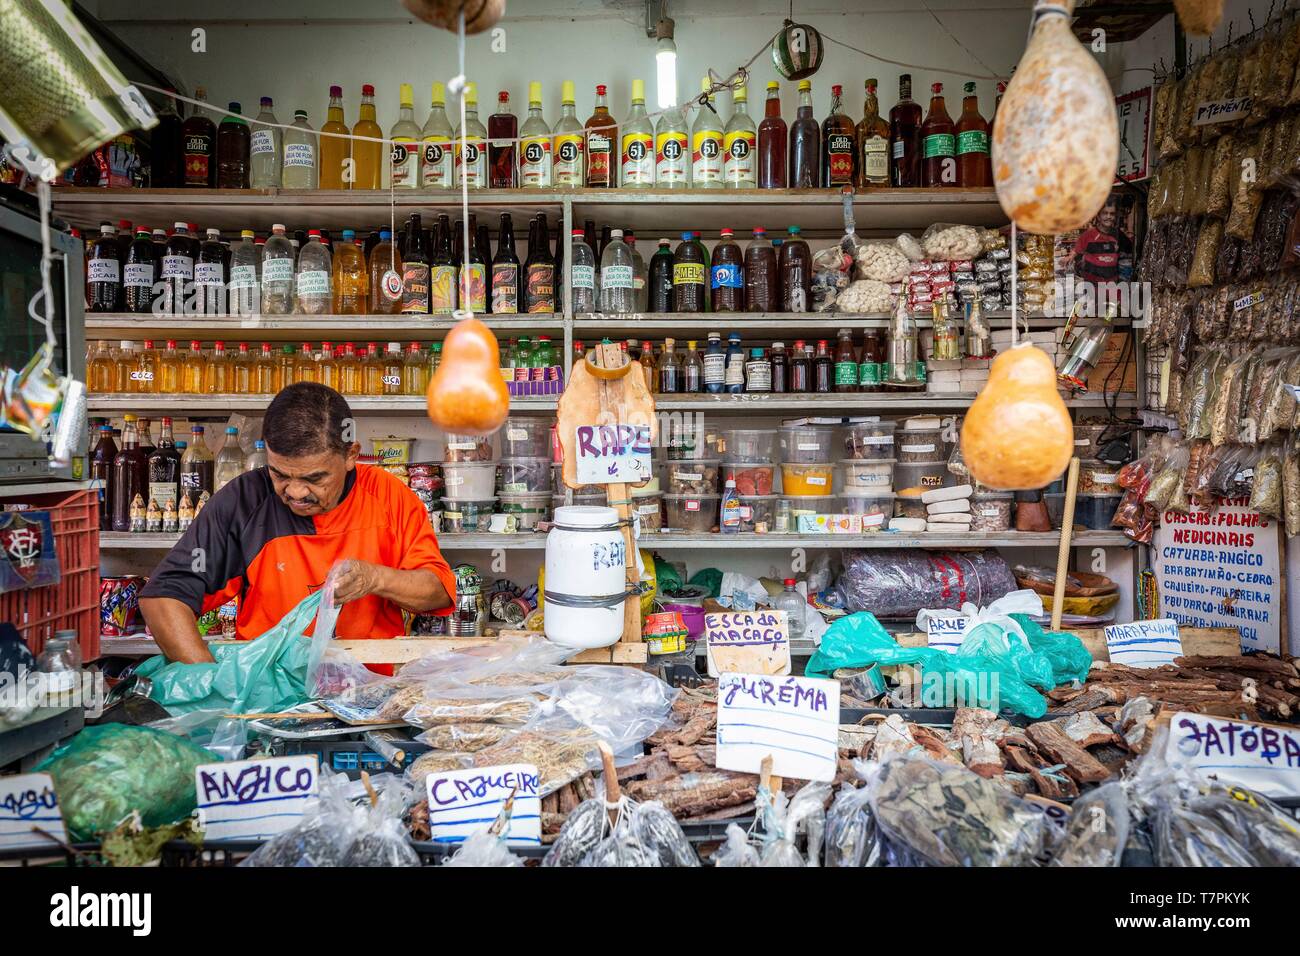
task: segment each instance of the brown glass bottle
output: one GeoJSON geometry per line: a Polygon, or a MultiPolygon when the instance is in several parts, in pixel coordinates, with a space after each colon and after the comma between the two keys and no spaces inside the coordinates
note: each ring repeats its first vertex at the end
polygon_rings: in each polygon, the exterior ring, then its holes
{"type": "Polygon", "coordinates": [[[783,296],[782,311],[791,312],[812,312],[812,296],[811,287],[812,269],[810,249],[806,241],[801,239],[799,226],[790,226],[788,237],[781,247],[779,268],[783,296]]]}
{"type": "Polygon", "coordinates": [[[745,251],[744,262],[745,310],[751,312],[778,312],[781,308],[778,266],[775,248],[767,238],[765,230],[760,226],[753,229],[753,237],[745,251]]]}
{"type": "Polygon", "coordinates": [[[899,81],[899,101],[890,111],[890,160],[891,182],[894,187],[915,187],[921,185],[921,135],[922,113],[921,106],[912,100],[911,74],[901,74],[899,81]]]}
{"type": "Polygon", "coordinates": [[[956,124],[956,148],[958,168],[958,185],[967,188],[985,188],[992,185],[989,131],[989,125],[982,117],[979,111],[975,82],[968,82],[964,86],[963,110],[956,124]]]}
{"type": "Polygon", "coordinates": [[[617,185],[613,165],[614,145],[618,140],[618,124],[609,111],[606,99],[606,85],[597,85],[596,90],[596,100],[593,114],[583,125],[587,138],[585,185],[589,187],[611,187],[617,185]]]}
{"type": "Polygon", "coordinates": [[[861,187],[872,186],[886,186],[890,183],[889,160],[890,126],[880,115],[877,94],[877,79],[871,78],[865,82],[864,117],[856,126],[857,184],[861,187]]]}
{"type": "Polygon", "coordinates": [[[127,414],[122,434],[123,446],[113,460],[111,485],[112,497],[113,531],[132,532],[131,509],[137,496],[141,499],[137,504],[141,506],[148,504],[148,461],[140,447],[135,416],[127,414]]]}
{"type": "Polygon", "coordinates": [[[805,393],[811,391],[811,360],[808,354],[806,343],[802,340],[796,340],[789,362],[789,393],[805,393]]]}
{"type": "Polygon", "coordinates": [[[786,158],[788,126],[782,117],[778,82],[772,81],[767,84],[767,95],[764,118],[758,125],[757,139],[758,147],[758,188],[785,188],[787,180],[786,158]]]}
{"type": "MultiPolygon", "coordinates": [[[[215,152],[216,142],[216,127],[201,105],[196,105],[192,113],[182,124],[182,164],[183,186],[213,188],[216,183],[217,164],[215,152]]],[[[206,101],[206,92],[201,86],[195,90],[195,100],[206,101]]]]}
{"type": "Polygon", "coordinates": [[[772,393],[785,393],[790,390],[790,371],[789,360],[783,342],[774,342],[772,346],[771,360],[772,372],[772,393]]]}
{"type": "Polygon", "coordinates": [[[955,125],[947,113],[941,83],[933,83],[929,110],[921,127],[922,149],[922,185],[926,187],[954,187],[958,185],[955,125]]]}
{"type": "Polygon", "coordinates": [[[818,340],[814,357],[812,362],[813,384],[813,391],[817,393],[828,393],[832,391],[834,379],[833,362],[827,340],[818,340]]]}
{"type": "Polygon", "coordinates": [[[850,329],[841,329],[838,333],[833,372],[834,391],[838,393],[850,393],[858,391],[858,366],[857,353],[853,343],[852,333],[850,329]]]}
{"type": "Polygon", "coordinates": [[[814,116],[810,81],[803,80],[798,85],[799,99],[796,117],[790,128],[789,164],[789,188],[818,188],[820,184],[820,127],[814,116]]]}
{"type": "Polygon", "coordinates": [[[92,485],[98,490],[100,507],[99,520],[100,530],[113,531],[113,464],[119,450],[113,438],[113,431],[110,425],[104,424],[99,427],[99,439],[92,453],[90,462],[92,485]]]}
{"type": "Polygon", "coordinates": [[[831,111],[822,125],[822,136],[821,181],[825,187],[839,187],[856,184],[856,152],[854,123],[842,110],[842,85],[832,85],[831,111]]]}

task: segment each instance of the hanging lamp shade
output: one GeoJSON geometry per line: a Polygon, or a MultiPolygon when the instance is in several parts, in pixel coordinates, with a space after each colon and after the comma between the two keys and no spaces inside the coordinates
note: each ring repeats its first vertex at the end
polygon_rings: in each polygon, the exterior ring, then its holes
{"type": "Polygon", "coordinates": [[[824,55],[824,43],[817,29],[805,24],[797,24],[787,18],[782,29],[773,39],[771,49],[774,67],[781,76],[789,80],[799,80],[812,76],[821,66],[824,55]]]}

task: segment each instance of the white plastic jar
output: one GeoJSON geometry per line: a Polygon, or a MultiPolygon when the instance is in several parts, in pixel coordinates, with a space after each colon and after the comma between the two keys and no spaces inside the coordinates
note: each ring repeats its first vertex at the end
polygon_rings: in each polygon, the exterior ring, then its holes
{"type": "Polygon", "coordinates": [[[582,648],[605,647],[617,642],[623,631],[627,555],[615,508],[595,506],[565,506],[556,509],[552,527],[547,536],[545,564],[544,629],[547,638],[560,645],[582,648]]]}

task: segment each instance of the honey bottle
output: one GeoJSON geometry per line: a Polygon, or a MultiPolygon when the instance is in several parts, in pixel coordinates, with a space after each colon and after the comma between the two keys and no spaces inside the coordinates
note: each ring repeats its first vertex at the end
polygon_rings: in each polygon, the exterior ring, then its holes
{"type": "Polygon", "coordinates": [[[372,396],[379,396],[384,394],[383,376],[383,362],[378,350],[377,344],[372,342],[367,344],[367,352],[363,363],[364,394],[372,396]]]}
{"type": "Polygon", "coordinates": [[[155,349],[153,340],[145,340],[141,351],[136,361],[136,367],[132,374],[133,386],[132,390],[139,393],[152,394],[156,393],[158,381],[158,354],[155,349]]]}
{"type": "Polygon", "coordinates": [[[317,363],[315,354],[310,343],[304,342],[297,356],[293,380],[295,382],[317,382],[317,363]]]}
{"type": "Polygon", "coordinates": [[[91,392],[102,393],[114,392],[116,368],[109,341],[101,340],[97,343],[94,355],[89,364],[88,373],[88,387],[91,392]]]}
{"type": "Polygon", "coordinates": [[[216,341],[206,366],[203,378],[203,392],[209,394],[226,394],[231,391],[230,372],[230,364],[222,341],[216,341]]]}
{"type": "Polygon", "coordinates": [[[247,343],[241,342],[235,355],[231,361],[230,368],[230,387],[232,392],[236,394],[250,394],[252,390],[252,360],[247,343]]]}
{"type": "Polygon", "coordinates": [[[408,347],[406,357],[402,366],[402,383],[401,394],[409,396],[424,396],[427,386],[427,367],[419,342],[412,342],[408,347]]]}
{"type": "Polygon", "coordinates": [[[272,347],[269,343],[262,343],[260,353],[253,370],[253,381],[251,387],[251,391],[257,394],[273,394],[276,390],[275,382],[277,369],[275,356],[272,347]]]}
{"type": "Polygon", "coordinates": [[[361,393],[363,389],[363,382],[360,363],[353,343],[349,342],[343,344],[343,355],[338,361],[340,388],[340,392],[345,395],[356,395],[361,393]]]}
{"type": "Polygon", "coordinates": [[[292,346],[287,344],[282,346],[277,363],[277,372],[274,383],[276,392],[294,383],[296,361],[292,346]]]}
{"type": "Polygon", "coordinates": [[[159,358],[159,376],[156,392],[163,394],[179,394],[182,390],[181,384],[182,376],[182,359],[177,350],[176,340],[167,340],[165,349],[159,358]]]}
{"type": "Polygon", "coordinates": [[[317,367],[317,379],[319,383],[335,390],[339,390],[339,368],[336,359],[332,342],[324,341],[321,346],[321,352],[317,367]]]}
{"type": "Polygon", "coordinates": [[[402,394],[403,361],[400,344],[396,342],[390,342],[382,358],[381,364],[382,372],[382,394],[387,395],[398,395],[402,394]]]}
{"type": "Polygon", "coordinates": [[[201,349],[201,343],[197,340],[191,340],[190,348],[183,361],[182,374],[182,391],[186,394],[202,394],[204,390],[206,361],[201,349]]]}
{"type": "Polygon", "coordinates": [[[134,392],[134,381],[132,373],[136,371],[136,362],[133,343],[124,339],[119,343],[119,348],[115,356],[114,367],[114,384],[113,391],[120,393],[134,392]]]}

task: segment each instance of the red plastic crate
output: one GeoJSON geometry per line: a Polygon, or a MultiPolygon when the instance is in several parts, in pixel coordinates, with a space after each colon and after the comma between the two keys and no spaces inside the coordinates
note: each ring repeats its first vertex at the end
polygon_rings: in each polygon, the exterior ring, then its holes
{"type": "Polygon", "coordinates": [[[0,593],[0,621],[13,622],[34,654],[39,654],[46,640],[58,630],[71,629],[77,632],[84,661],[98,658],[100,641],[100,596],[98,495],[94,490],[36,494],[26,497],[9,497],[4,503],[23,503],[50,513],[62,578],[58,584],[0,593]]]}

